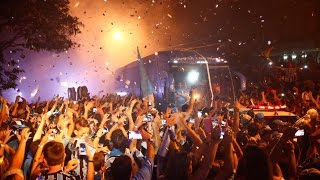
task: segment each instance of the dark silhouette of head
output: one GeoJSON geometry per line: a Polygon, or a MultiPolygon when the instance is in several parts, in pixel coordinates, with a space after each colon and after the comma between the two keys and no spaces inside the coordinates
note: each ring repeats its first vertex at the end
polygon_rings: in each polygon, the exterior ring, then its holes
{"type": "Polygon", "coordinates": [[[271,180],[272,178],[272,171],[271,162],[269,157],[268,154],[265,149],[256,145],[248,145],[245,150],[242,158],[240,159],[238,167],[236,176],[240,179],[253,180],[259,179],[260,180],[271,180]]]}

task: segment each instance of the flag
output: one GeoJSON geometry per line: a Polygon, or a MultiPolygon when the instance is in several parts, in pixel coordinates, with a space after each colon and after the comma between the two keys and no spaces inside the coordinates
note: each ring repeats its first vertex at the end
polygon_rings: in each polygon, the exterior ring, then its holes
{"type": "Polygon", "coordinates": [[[140,93],[143,98],[146,98],[150,100],[148,101],[153,101],[153,95],[154,89],[152,84],[148,76],[143,63],[141,59],[141,55],[140,54],[139,49],[137,46],[138,62],[139,71],[140,83],[140,93]]]}

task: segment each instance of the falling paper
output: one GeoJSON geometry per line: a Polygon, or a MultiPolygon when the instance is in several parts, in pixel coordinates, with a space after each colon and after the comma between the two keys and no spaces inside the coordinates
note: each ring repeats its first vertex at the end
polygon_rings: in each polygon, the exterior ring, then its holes
{"type": "Polygon", "coordinates": [[[39,85],[37,85],[35,89],[32,91],[30,95],[32,96],[30,97],[33,97],[37,94],[39,89],[39,85]]]}
{"type": "Polygon", "coordinates": [[[79,6],[80,2],[77,2],[74,7],[75,7],[75,8],[79,6]]]}

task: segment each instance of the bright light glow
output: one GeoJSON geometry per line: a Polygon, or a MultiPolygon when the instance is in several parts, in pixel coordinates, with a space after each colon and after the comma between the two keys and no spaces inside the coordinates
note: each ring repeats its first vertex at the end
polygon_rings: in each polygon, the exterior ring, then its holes
{"type": "Polygon", "coordinates": [[[286,94],[282,93],[281,96],[284,97],[285,95],[286,94]]]}
{"type": "Polygon", "coordinates": [[[206,64],[208,62],[206,61],[198,61],[195,63],[200,64],[206,64]]]}
{"type": "Polygon", "coordinates": [[[200,74],[199,73],[199,72],[192,70],[194,71],[190,71],[187,76],[187,78],[188,82],[193,84],[194,83],[198,80],[200,74]]]}
{"type": "Polygon", "coordinates": [[[61,82],[61,84],[60,85],[64,87],[68,87],[68,83],[66,82],[61,82]]]}
{"type": "Polygon", "coordinates": [[[271,60],[268,64],[271,66],[273,63],[271,60]]]}
{"type": "Polygon", "coordinates": [[[127,95],[127,92],[117,92],[116,94],[120,96],[124,96],[127,95]]]}
{"type": "Polygon", "coordinates": [[[178,63],[178,61],[176,60],[174,60],[173,63],[178,63]]]}
{"type": "Polygon", "coordinates": [[[292,54],[291,56],[293,60],[297,58],[297,55],[296,54],[292,54]]]}
{"type": "Polygon", "coordinates": [[[306,65],[304,65],[304,68],[307,69],[309,67],[306,65]]]}
{"type": "Polygon", "coordinates": [[[197,100],[201,99],[200,98],[200,94],[199,93],[195,93],[194,95],[194,99],[197,100]]]}
{"type": "Polygon", "coordinates": [[[264,109],[268,110],[277,109],[284,109],[288,106],[284,105],[280,105],[282,106],[258,106],[253,108],[256,109],[264,109]]]}
{"type": "Polygon", "coordinates": [[[118,41],[122,40],[122,33],[120,32],[115,32],[113,35],[113,39],[116,41],[118,41]]]}
{"type": "Polygon", "coordinates": [[[284,60],[287,60],[288,59],[288,55],[284,54],[283,57],[284,60]]]}

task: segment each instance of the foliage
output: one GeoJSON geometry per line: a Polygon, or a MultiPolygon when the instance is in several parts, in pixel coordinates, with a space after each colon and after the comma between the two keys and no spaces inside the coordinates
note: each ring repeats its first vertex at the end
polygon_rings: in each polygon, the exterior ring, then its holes
{"type": "Polygon", "coordinates": [[[70,15],[69,10],[69,0],[1,0],[0,3],[0,83],[0,94],[4,89],[14,88],[16,87],[19,74],[24,72],[17,66],[17,62],[12,55],[17,55],[19,52],[21,58],[25,58],[23,52],[25,49],[29,49],[33,51],[48,50],[46,51],[62,52],[76,45],[71,36],[81,33],[80,29],[83,25],[77,17],[70,15]]]}

